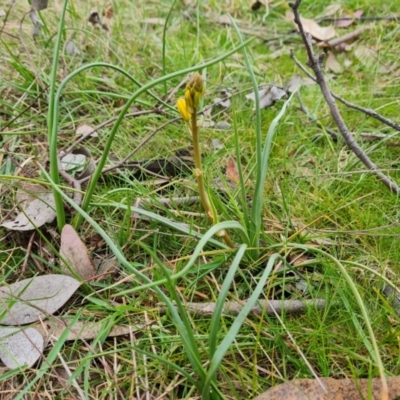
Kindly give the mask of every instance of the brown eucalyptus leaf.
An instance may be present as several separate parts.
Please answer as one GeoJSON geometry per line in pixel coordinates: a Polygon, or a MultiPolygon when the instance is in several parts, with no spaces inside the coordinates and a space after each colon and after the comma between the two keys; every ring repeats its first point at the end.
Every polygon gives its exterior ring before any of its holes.
{"type": "Polygon", "coordinates": [[[363,13],[363,10],[359,10],[350,15],[346,15],[340,19],[339,19],[335,22],[335,26],[338,27],[347,27],[351,25],[356,19],[360,19],[363,13]]]}
{"type": "Polygon", "coordinates": [[[86,247],[75,230],[71,225],[65,224],[61,233],[61,242],[60,253],[61,257],[67,261],[70,268],[62,262],[61,263],[61,268],[66,274],[71,275],[70,269],[71,268],[84,280],[91,280],[95,275],[95,269],[86,247]]]}
{"type": "Polygon", "coordinates": [[[0,358],[7,367],[11,369],[20,367],[24,365],[31,367],[41,356],[44,346],[44,340],[42,335],[36,330],[32,328],[28,328],[23,330],[16,328],[0,327],[0,358]]]}
{"type": "Polygon", "coordinates": [[[47,223],[51,223],[56,217],[54,196],[52,192],[40,185],[31,185],[29,189],[25,190],[17,190],[17,200],[22,203],[21,205],[23,209],[13,220],[5,221],[0,225],[10,230],[23,231],[33,230],[42,226],[47,223]]]}
{"type": "Polygon", "coordinates": [[[240,180],[240,178],[237,166],[235,161],[234,158],[230,157],[228,160],[226,168],[226,178],[235,183],[238,183],[240,180]]]}
{"type": "Polygon", "coordinates": [[[112,5],[108,5],[103,11],[102,15],[104,15],[102,16],[108,19],[111,19],[113,15],[113,9],[112,5]]]}
{"type": "MultiPolygon", "coordinates": [[[[351,379],[319,378],[326,390],[324,390],[316,379],[300,379],[291,381],[271,388],[252,400],[322,400],[346,400],[381,399],[382,386],[382,382],[380,378],[373,378],[372,381],[368,379],[360,379],[356,381],[351,379]],[[372,397],[369,396],[369,389],[372,389],[372,397]]],[[[388,377],[387,380],[389,392],[388,400],[394,400],[400,396],[400,377],[388,377]]]]}
{"type": "Polygon", "coordinates": [[[5,316],[0,322],[3,325],[21,325],[31,323],[36,321],[40,318],[45,318],[48,314],[52,314],[67,302],[80,285],[80,282],[73,278],[65,275],[49,274],[26,279],[9,285],[0,287],[0,316],[5,312],[5,316]]]}
{"type": "MultiPolygon", "coordinates": [[[[333,26],[321,27],[317,22],[312,19],[305,18],[300,16],[301,22],[305,31],[309,33],[313,38],[319,41],[327,41],[333,38],[336,34],[335,30],[333,26]]],[[[296,29],[298,30],[297,24],[294,23],[294,19],[293,13],[289,10],[286,15],[286,18],[291,21],[295,24],[296,29]]]]}
{"type": "Polygon", "coordinates": [[[326,61],[326,68],[331,71],[337,74],[339,74],[343,72],[343,69],[341,65],[337,60],[333,52],[329,52],[326,61]]]}

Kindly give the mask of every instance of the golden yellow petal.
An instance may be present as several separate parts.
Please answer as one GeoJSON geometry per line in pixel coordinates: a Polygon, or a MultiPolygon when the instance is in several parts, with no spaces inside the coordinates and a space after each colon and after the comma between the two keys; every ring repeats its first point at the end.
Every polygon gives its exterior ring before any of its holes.
{"type": "Polygon", "coordinates": [[[179,98],[177,101],[177,108],[179,112],[184,120],[189,121],[191,117],[191,115],[188,110],[186,102],[187,101],[183,98],[179,98]]]}

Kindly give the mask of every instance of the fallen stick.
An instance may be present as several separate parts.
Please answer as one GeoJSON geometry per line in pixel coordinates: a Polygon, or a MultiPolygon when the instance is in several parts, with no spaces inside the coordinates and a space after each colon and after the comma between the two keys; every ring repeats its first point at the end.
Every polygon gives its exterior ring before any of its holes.
{"type": "Polygon", "coordinates": [[[399,186],[381,171],[375,163],[370,159],[366,153],[358,144],[350,133],[342,116],[336,104],[333,96],[326,82],[322,69],[322,65],[323,57],[317,57],[313,50],[312,40],[311,36],[305,31],[300,17],[299,8],[301,0],[297,0],[289,4],[293,11],[294,16],[294,20],[297,25],[308,55],[308,66],[314,71],[316,81],[320,88],[325,100],[329,107],[331,115],[344,139],[348,146],[365,166],[385,184],[393,193],[400,194],[400,190],[399,186]]]}
{"type": "MultiPolygon", "coordinates": [[[[316,299],[314,300],[259,300],[257,304],[251,309],[250,313],[259,314],[275,315],[275,312],[278,313],[284,312],[290,314],[298,314],[306,311],[308,307],[312,306],[322,310],[326,305],[326,300],[322,299],[316,299]]],[[[184,303],[184,307],[192,314],[197,315],[211,315],[215,312],[216,304],[215,302],[198,303],[192,302],[184,303]]],[[[228,315],[238,315],[246,303],[246,299],[242,302],[235,301],[231,302],[226,302],[223,308],[223,314],[228,315]]]]}

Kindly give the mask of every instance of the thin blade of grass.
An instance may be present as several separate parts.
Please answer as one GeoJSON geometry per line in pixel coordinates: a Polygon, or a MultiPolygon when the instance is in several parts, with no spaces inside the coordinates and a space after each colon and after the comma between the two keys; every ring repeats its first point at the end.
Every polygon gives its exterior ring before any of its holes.
{"type": "Polygon", "coordinates": [[[268,278],[277,259],[281,259],[283,257],[277,253],[271,256],[257,286],[248,300],[235,319],[231,327],[223,340],[216,350],[211,361],[206,380],[202,394],[206,394],[210,388],[210,383],[219,367],[222,362],[223,358],[234,340],[239,330],[247,316],[258,300],[268,278]]]}
{"type": "MultiPolygon", "coordinates": [[[[235,257],[230,266],[227,274],[222,285],[218,298],[215,305],[215,309],[212,316],[210,325],[209,340],[209,355],[210,363],[214,355],[217,344],[218,337],[218,333],[220,326],[220,321],[223,309],[228,292],[234,278],[237,270],[247,248],[247,244],[242,244],[239,248],[235,257]]],[[[215,381],[215,375],[210,379],[215,381]]]]}

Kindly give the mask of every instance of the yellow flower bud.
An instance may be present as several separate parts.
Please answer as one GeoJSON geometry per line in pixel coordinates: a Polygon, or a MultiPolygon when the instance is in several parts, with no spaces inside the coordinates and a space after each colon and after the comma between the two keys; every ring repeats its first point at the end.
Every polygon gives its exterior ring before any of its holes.
{"type": "Polygon", "coordinates": [[[185,97],[189,111],[193,108],[198,108],[200,100],[203,95],[205,90],[203,80],[201,74],[195,73],[191,78],[186,88],[185,97]]]}
{"type": "Polygon", "coordinates": [[[191,117],[191,113],[188,110],[187,104],[185,99],[183,98],[179,98],[177,101],[177,108],[182,117],[185,121],[189,121],[191,117]]]}
{"type": "Polygon", "coordinates": [[[193,113],[193,109],[194,105],[193,106],[193,101],[190,88],[185,91],[185,96],[186,106],[189,113],[193,113]]]}

